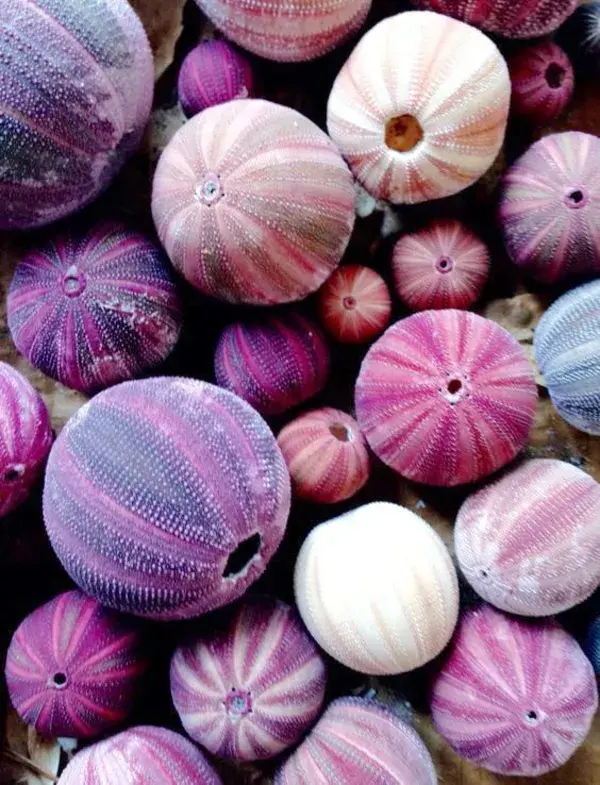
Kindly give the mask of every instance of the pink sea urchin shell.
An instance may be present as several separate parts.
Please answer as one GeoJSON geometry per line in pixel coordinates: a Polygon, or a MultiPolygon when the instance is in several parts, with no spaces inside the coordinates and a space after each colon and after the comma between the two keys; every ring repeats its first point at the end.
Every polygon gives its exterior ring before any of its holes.
{"type": "Polygon", "coordinates": [[[596,481],[580,469],[561,460],[528,460],[493,484],[470,496],[461,507],[455,526],[456,554],[462,571],[475,590],[486,600],[502,610],[528,616],[545,616],[559,613],[583,602],[600,584],[600,487],[596,481]]]}
{"type": "Polygon", "coordinates": [[[566,53],[552,41],[548,40],[528,45],[512,57],[508,62],[512,86],[512,101],[511,108],[513,113],[540,125],[552,122],[565,110],[572,96],[575,83],[573,69],[566,53]]]}
{"type": "Polygon", "coordinates": [[[100,223],[87,232],[60,235],[40,248],[29,252],[17,267],[9,291],[7,304],[9,329],[17,349],[47,375],[76,390],[91,393],[110,385],[130,378],[162,362],[170,353],[179,338],[182,318],[178,293],[166,256],[144,236],[118,223],[100,223]]]}
{"type": "Polygon", "coordinates": [[[92,200],[108,185],[126,158],[138,145],[150,113],[153,91],[153,64],[149,44],[139,19],[126,0],[3,0],[0,22],[0,51],[2,55],[2,72],[0,76],[0,229],[23,229],[47,224],[76,211],[92,200]]]}
{"type": "Polygon", "coordinates": [[[52,444],[52,433],[49,415],[43,400],[23,375],[4,362],[0,362],[0,518],[18,507],[28,497],[42,470],[52,444]]]}
{"type": "Polygon", "coordinates": [[[499,213],[507,249],[514,262],[533,277],[545,283],[551,284],[568,276],[600,273],[600,138],[579,132],[567,132],[547,136],[535,143],[508,171],[505,177],[499,213]]]}
{"type": "Polygon", "coordinates": [[[95,601],[75,590],[61,595],[36,610],[21,623],[13,637],[7,654],[6,677],[11,702],[21,717],[39,733],[47,737],[90,738],[124,721],[129,714],[147,663],[141,652],[141,636],[130,620],[104,608],[95,601]]]}
{"type": "Polygon", "coordinates": [[[553,622],[531,622],[507,616],[486,605],[466,613],[459,625],[448,657],[432,688],[432,715],[437,729],[458,754],[476,765],[503,775],[538,776],[562,766],[583,742],[589,730],[598,705],[598,694],[593,669],[574,638],[553,622]]]}
{"type": "Polygon", "coordinates": [[[476,481],[492,473],[513,459],[525,444],[533,421],[538,396],[532,367],[518,342],[499,325],[473,313],[455,310],[421,312],[397,322],[373,345],[363,361],[356,387],[356,410],[359,426],[376,455],[397,472],[410,479],[431,485],[450,486],[476,481]]]}
{"type": "Polygon", "coordinates": [[[318,304],[320,321],[331,336],[342,343],[365,343],[381,333],[388,323],[391,315],[391,299],[388,287],[382,277],[372,269],[358,265],[347,265],[336,270],[326,282],[320,291],[318,304]]]}
{"type": "Polygon", "coordinates": [[[415,203],[450,196],[472,184],[490,168],[503,142],[510,101],[510,83],[506,63],[494,43],[479,31],[455,20],[432,13],[413,11],[384,19],[363,37],[336,79],[328,103],[327,123],[329,132],[357,178],[372,196],[395,203],[415,203]]]}
{"type": "Polygon", "coordinates": [[[436,785],[437,779],[430,754],[418,735],[411,727],[382,705],[359,698],[341,698],[332,702],[312,732],[276,774],[275,785],[315,785],[318,781],[331,785],[357,785],[361,783],[381,783],[387,785],[436,785]]]}
{"type": "Polygon", "coordinates": [[[308,119],[292,109],[258,99],[244,99],[209,108],[191,120],[174,136],[161,157],[154,180],[152,210],[158,233],[175,267],[200,291],[226,301],[265,305],[296,301],[317,290],[338,264],[348,244],[354,221],[355,190],[350,172],[328,136],[308,119]]]}
{"type": "Polygon", "coordinates": [[[283,537],[290,505],[290,482],[284,459],[268,426],[250,406],[226,390],[192,379],[156,378],[123,383],[97,395],[71,418],[59,436],[49,457],[44,494],[44,517],[51,543],[68,573],[83,590],[107,606],[130,613],[162,620],[194,617],[237,599],[264,570],[283,537]]]}
{"type": "Polygon", "coordinates": [[[401,300],[411,309],[417,311],[429,309],[458,308],[468,308],[477,300],[487,280],[490,263],[489,253],[484,243],[465,226],[458,221],[439,219],[416,232],[402,236],[394,247],[392,263],[396,291],[401,300]]]}
{"type": "Polygon", "coordinates": [[[302,414],[283,428],[277,440],[288,466],[296,495],[301,498],[320,503],[335,503],[349,498],[358,492],[367,482],[370,472],[370,460],[367,445],[354,419],[345,413],[331,408],[323,408],[302,414]]]}
{"type": "Polygon", "coordinates": [[[185,729],[192,738],[219,757],[248,761],[272,757],[298,741],[319,713],[324,697],[326,678],[325,665],[317,647],[290,606],[271,598],[249,598],[237,608],[226,628],[193,640],[177,649],[171,664],[171,689],[174,703],[185,729]]]}

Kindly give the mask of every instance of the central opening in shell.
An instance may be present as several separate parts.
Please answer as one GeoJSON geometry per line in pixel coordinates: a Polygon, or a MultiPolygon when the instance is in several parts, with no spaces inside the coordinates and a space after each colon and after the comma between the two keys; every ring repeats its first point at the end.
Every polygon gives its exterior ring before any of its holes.
{"type": "Polygon", "coordinates": [[[534,725],[538,723],[540,719],[538,713],[534,710],[530,710],[526,712],[525,717],[526,722],[530,725],[534,725]]]}
{"type": "Polygon", "coordinates": [[[252,713],[252,695],[250,691],[240,690],[236,689],[236,687],[232,687],[224,702],[227,711],[232,719],[238,719],[252,713]]]}
{"type": "Polygon", "coordinates": [[[573,204],[577,205],[581,203],[584,199],[584,195],[581,189],[575,189],[568,193],[567,197],[573,204]]]}
{"type": "Polygon", "coordinates": [[[25,467],[21,464],[14,464],[16,465],[11,465],[6,468],[3,474],[3,481],[7,483],[12,483],[18,481],[23,476],[25,471],[25,467]]]}
{"type": "Polygon", "coordinates": [[[343,307],[347,310],[351,310],[355,309],[357,304],[356,299],[352,296],[347,296],[343,298],[343,307]]]}
{"type": "Polygon", "coordinates": [[[340,442],[348,442],[352,440],[352,435],[350,429],[345,425],[341,423],[333,423],[329,428],[330,433],[340,442]]]}
{"type": "Polygon", "coordinates": [[[442,256],[437,260],[436,265],[437,270],[442,273],[448,273],[452,271],[454,264],[452,259],[446,256],[442,256]]]}
{"type": "Polygon", "coordinates": [[[461,380],[455,378],[448,381],[447,386],[447,391],[452,395],[457,394],[462,388],[462,384],[461,380]]]}
{"type": "Polygon", "coordinates": [[[261,546],[261,537],[257,532],[250,537],[240,542],[237,548],[230,554],[223,572],[223,577],[226,578],[236,577],[243,573],[259,551],[261,546]]]}
{"type": "Polygon", "coordinates": [[[400,152],[408,152],[412,150],[422,141],[424,134],[423,130],[418,120],[413,116],[409,114],[405,114],[399,116],[390,118],[387,122],[385,128],[385,144],[391,149],[400,152]]]}
{"type": "Polygon", "coordinates": [[[63,279],[63,292],[69,297],[76,297],[80,295],[85,291],[86,285],[86,279],[84,273],[75,265],[71,265],[66,272],[63,279]]]}
{"type": "Polygon", "coordinates": [[[559,64],[555,62],[549,64],[546,70],[545,75],[546,80],[550,88],[557,89],[561,87],[564,81],[566,74],[565,69],[559,64]]]}
{"type": "Polygon", "coordinates": [[[56,672],[52,678],[52,681],[55,687],[60,688],[65,686],[67,682],[67,675],[63,672],[56,672]]]}

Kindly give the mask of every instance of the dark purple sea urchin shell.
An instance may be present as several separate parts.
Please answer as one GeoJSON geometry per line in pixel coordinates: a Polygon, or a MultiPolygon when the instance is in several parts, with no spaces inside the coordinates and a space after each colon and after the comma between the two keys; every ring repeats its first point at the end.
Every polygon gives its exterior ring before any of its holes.
{"type": "Polygon", "coordinates": [[[268,426],[252,408],[229,392],[203,382],[179,378],[158,378],[124,383],[97,395],[74,415],[59,436],[49,458],[44,495],[44,517],[51,542],[66,571],[83,590],[109,607],[160,620],[194,617],[235,600],[261,575],[284,535],[290,503],[290,481],[284,459],[268,426]]]}
{"type": "Polygon", "coordinates": [[[572,65],[566,53],[550,39],[527,45],[508,60],[512,88],[511,109],[513,114],[540,125],[552,122],[565,110],[572,96],[575,82],[572,65]]]}

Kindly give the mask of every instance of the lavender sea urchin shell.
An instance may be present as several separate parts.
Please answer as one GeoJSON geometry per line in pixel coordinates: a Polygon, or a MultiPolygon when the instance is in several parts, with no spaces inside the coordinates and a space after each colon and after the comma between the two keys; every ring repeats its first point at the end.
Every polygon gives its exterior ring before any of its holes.
{"type": "Polygon", "coordinates": [[[566,53],[552,41],[548,40],[526,46],[509,59],[508,63],[512,86],[512,100],[511,109],[514,114],[541,125],[552,122],[565,110],[571,98],[574,87],[574,78],[573,69],[566,53]]]}

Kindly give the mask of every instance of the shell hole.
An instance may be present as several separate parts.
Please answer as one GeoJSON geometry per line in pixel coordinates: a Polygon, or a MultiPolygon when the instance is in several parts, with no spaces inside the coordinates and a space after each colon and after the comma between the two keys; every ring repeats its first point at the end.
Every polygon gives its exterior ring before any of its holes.
{"type": "Polygon", "coordinates": [[[582,191],[579,189],[575,189],[568,194],[568,199],[574,204],[580,204],[583,200],[584,196],[582,191]]]}
{"type": "Polygon", "coordinates": [[[65,686],[67,682],[67,675],[63,672],[58,672],[54,674],[52,681],[54,685],[59,688],[65,686]]]}
{"type": "Polygon", "coordinates": [[[447,388],[449,394],[453,395],[457,394],[462,388],[462,382],[458,379],[455,378],[448,381],[447,388]]]}
{"type": "Polygon", "coordinates": [[[564,67],[559,64],[560,63],[553,62],[546,68],[545,77],[550,88],[557,89],[561,87],[564,81],[566,74],[564,67]]]}
{"type": "Polygon", "coordinates": [[[337,422],[332,424],[329,428],[330,433],[340,442],[348,442],[352,440],[352,434],[349,428],[345,425],[337,422]]]}
{"type": "Polygon", "coordinates": [[[422,141],[424,134],[423,130],[418,120],[413,116],[409,114],[405,114],[400,116],[390,118],[385,125],[385,144],[391,149],[400,152],[408,152],[412,150],[422,141]]]}
{"type": "Polygon", "coordinates": [[[223,572],[223,577],[228,578],[237,576],[244,571],[259,551],[262,542],[260,534],[256,533],[250,537],[242,541],[234,551],[230,554],[223,572]]]}
{"type": "Polygon", "coordinates": [[[343,306],[346,310],[352,310],[356,308],[357,302],[355,297],[351,296],[344,297],[342,302],[343,306]]]}
{"type": "Polygon", "coordinates": [[[528,712],[527,713],[527,718],[534,721],[537,720],[537,714],[535,711],[531,710],[528,712]]]}
{"type": "Polygon", "coordinates": [[[436,265],[436,269],[441,273],[448,273],[452,271],[454,264],[453,260],[449,257],[443,256],[437,260],[436,265]]]}
{"type": "Polygon", "coordinates": [[[480,573],[481,578],[485,578],[484,579],[488,577],[488,571],[484,569],[483,568],[480,572],[480,573]]]}
{"type": "Polygon", "coordinates": [[[3,475],[3,481],[6,483],[11,483],[16,482],[22,478],[26,468],[22,465],[13,465],[6,468],[3,475]]]}

